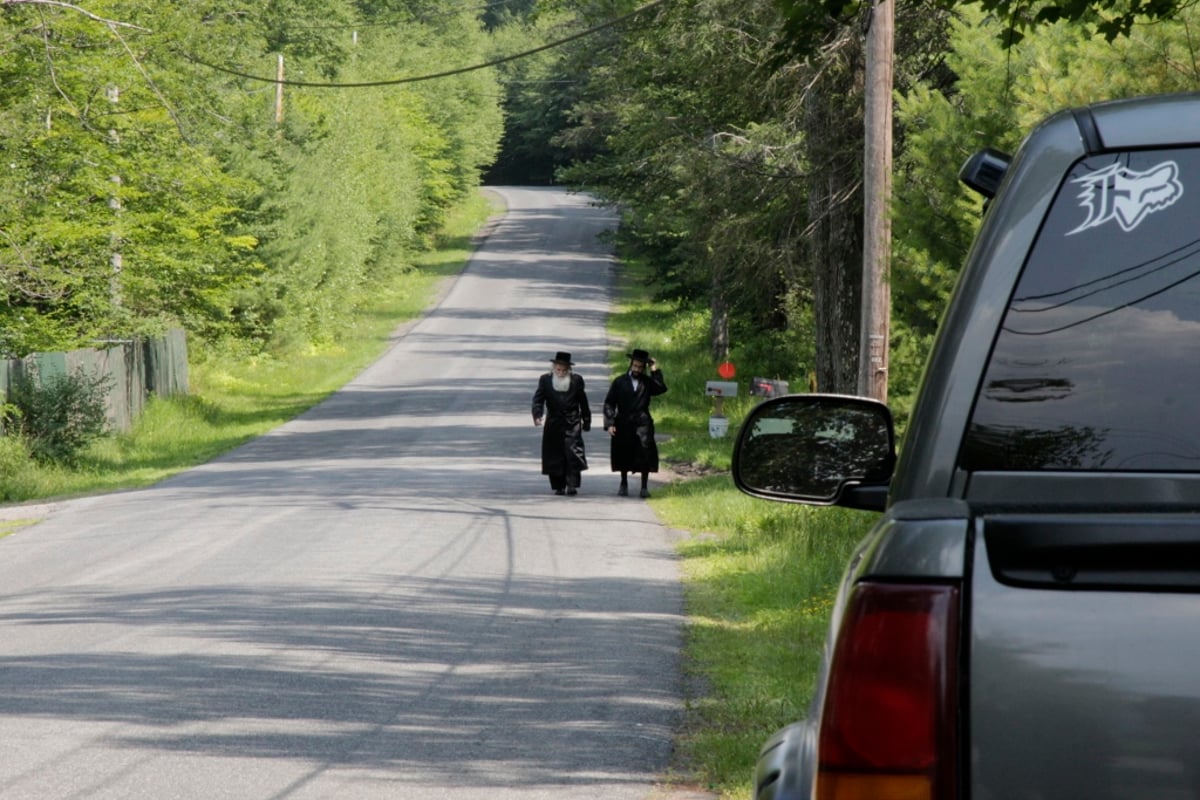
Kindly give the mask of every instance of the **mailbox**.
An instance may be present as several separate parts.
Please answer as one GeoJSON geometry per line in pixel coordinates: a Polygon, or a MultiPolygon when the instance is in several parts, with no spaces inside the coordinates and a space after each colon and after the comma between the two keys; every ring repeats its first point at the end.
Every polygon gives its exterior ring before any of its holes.
{"type": "Polygon", "coordinates": [[[717,397],[737,397],[738,383],[730,381],[708,381],[706,384],[706,395],[717,397]]]}
{"type": "Polygon", "coordinates": [[[723,403],[725,397],[737,397],[738,387],[737,382],[729,381],[707,381],[705,389],[706,395],[713,397],[713,413],[709,420],[710,438],[723,438],[728,429],[728,421],[724,414],[723,403]]]}
{"type": "Polygon", "coordinates": [[[787,394],[789,390],[787,381],[776,380],[759,377],[753,377],[750,382],[750,395],[769,398],[787,394]]]}

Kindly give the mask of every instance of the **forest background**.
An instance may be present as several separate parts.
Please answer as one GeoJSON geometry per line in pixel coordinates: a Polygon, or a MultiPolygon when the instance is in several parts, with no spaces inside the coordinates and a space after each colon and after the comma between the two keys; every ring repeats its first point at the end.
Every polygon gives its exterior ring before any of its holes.
{"type": "MultiPolygon", "coordinates": [[[[323,347],[336,340],[366,296],[409,270],[446,215],[481,183],[565,183],[621,207],[621,252],[646,264],[658,296],[705,313],[713,363],[733,359],[745,372],[830,391],[855,391],[862,270],[863,32],[870,6],[835,0],[507,0],[485,4],[431,0],[268,0],[239,7],[210,0],[105,0],[75,5],[47,0],[0,0],[0,356],[16,357],[183,326],[197,359],[253,356],[323,347]]],[[[956,183],[957,166],[984,145],[1011,151],[1036,120],[1061,107],[1128,95],[1191,89],[1198,84],[1192,7],[1165,0],[905,2],[896,6],[891,397],[902,420],[942,309],[981,214],[981,202],[956,183]],[[1141,12],[1156,24],[1130,26],[1141,12]]]]}

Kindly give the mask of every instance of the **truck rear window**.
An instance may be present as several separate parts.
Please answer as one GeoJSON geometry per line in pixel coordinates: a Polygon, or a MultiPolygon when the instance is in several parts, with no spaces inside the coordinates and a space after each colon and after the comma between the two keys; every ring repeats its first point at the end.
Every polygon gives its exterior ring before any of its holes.
{"type": "Polygon", "coordinates": [[[977,470],[1200,471],[1200,149],[1120,152],[1079,161],[1060,187],[1010,301],[979,392],[962,455],[963,468],[977,470]]]}

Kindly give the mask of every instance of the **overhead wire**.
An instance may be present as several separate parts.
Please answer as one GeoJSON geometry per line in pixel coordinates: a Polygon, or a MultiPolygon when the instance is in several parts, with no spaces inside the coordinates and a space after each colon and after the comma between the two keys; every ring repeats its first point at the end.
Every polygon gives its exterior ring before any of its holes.
{"type": "MultiPolygon", "coordinates": [[[[347,23],[323,25],[303,25],[295,26],[294,30],[349,30],[376,27],[388,27],[404,22],[412,21],[412,17],[396,17],[389,19],[363,21],[356,23],[347,23]]],[[[443,8],[436,14],[423,13],[419,15],[418,21],[452,16],[467,11],[487,11],[494,8],[512,5],[515,0],[496,0],[482,5],[475,3],[443,8]]]]}
{"type": "Polygon", "coordinates": [[[482,63],[425,75],[375,81],[341,83],[298,81],[252,74],[210,63],[188,52],[178,51],[182,57],[204,67],[245,79],[286,86],[313,88],[364,88],[399,85],[433,80],[463,74],[504,64],[542,52],[594,34],[600,31],[616,26],[671,0],[653,0],[628,13],[576,33],[532,49],[482,63]]]}

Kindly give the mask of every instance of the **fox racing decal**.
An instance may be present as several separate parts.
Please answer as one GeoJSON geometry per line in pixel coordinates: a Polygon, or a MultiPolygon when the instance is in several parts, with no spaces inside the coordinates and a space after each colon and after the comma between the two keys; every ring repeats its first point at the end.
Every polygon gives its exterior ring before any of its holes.
{"type": "Polygon", "coordinates": [[[1179,169],[1175,161],[1168,161],[1142,172],[1136,172],[1123,165],[1115,164],[1071,181],[1082,186],[1077,198],[1088,213],[1087,219],[1075,229],[1068,232],[1068,236],[1115,220],[1125,232],[1130,232],[1140,224],[1148,214],[1164,209],[1175,203],[1183,195],[1183,187],[1178,178],[1179,169]]]}

